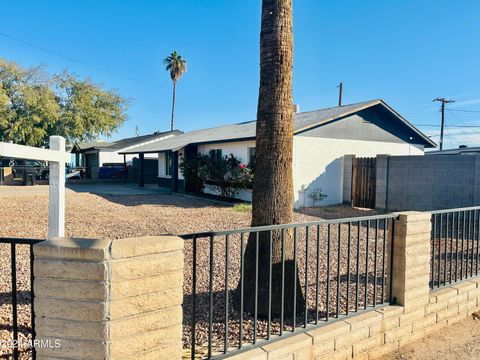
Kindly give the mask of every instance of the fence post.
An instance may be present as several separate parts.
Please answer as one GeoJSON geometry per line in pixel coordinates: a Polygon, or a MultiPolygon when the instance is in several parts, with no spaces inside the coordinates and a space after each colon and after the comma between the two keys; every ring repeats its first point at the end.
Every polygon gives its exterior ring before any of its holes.
{"type": "Polygon", "coordinates": [[[475,206],[480,205],[480,154],[476,154],[475,157],[474,181],[473,198],[474,196],[473,202],[473,206],[475,206]]]}
{"type": "Polygon", "coordinates": [[[395,223],[394,231],[392,267],[392,297],[397,304],[405,307],[405,312],[413,311],[422,307],[428,304],[429,298],[430,243],[431,229],[431,214],[426,212],[412,212],[401,213],[395,223]]]}
{"type": "MultiPolygon", "coordinates": [[[[65,161],[61,161],[57,162],[49,162],[49,224],[48,237],[51,238],[64,236],[65,217],[65,161]]],[[[52,150],[58,151],[65,154],[65,139],[60,136],[51,136],[49,140],[50,148],[52,150]]]]}
{"type": "Polygon", "coordinates": [[[352,191],[353,169],[353,162],[356,157],[355,155],[347,154],[349,155],[344,155],[343,162],[343,203],[348,205],[352,205],[352,191]]]}
{"type": "Polygon", "coordinates": [[[37,340],[42,343],[36,347],[39,358],[46,359],[164,359],[180,360],[182,356],[182,317],[183,285],[183,240],[173,236],[157,236],[115,240],[100,240],[55,238],[34,245],[35,299],[35,316],[37,340]]]}
{"type": "Polygon", "coordinates": [[[375,201],[375,205],[376,209],[383,210],[387,210],[388,185],[388,161],[389,155],[380,154],[376,156],[376,180],[375,201]]]}

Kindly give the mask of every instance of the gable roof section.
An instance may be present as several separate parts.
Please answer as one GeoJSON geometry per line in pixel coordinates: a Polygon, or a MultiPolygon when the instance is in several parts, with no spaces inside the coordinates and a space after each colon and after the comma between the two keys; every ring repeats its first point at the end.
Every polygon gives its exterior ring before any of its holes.
{"type": "MultiPolygon", "coordinates": [[[[156,153],[170,150],[176,151],[190,144],[214,143],[221,142],[238,141],[254,139],[256,131],[256,121],[250,121],[241,123],[233,124],[187,132],[164,140],[138,147],[129,151],[121,151],[120,154],[151,153],[156,153]]],[[[379,105],[385,108],[391,113],[401,122],[415,133],[423,140],[426,147],[434,147],[437,145],[399,114],[392,108],[380,99],[337,107],[328,108],[319,110],[299,113],[295,114],[294,134],[298,134],[316,127],[321,126],[368,108],[379,105]]]]}

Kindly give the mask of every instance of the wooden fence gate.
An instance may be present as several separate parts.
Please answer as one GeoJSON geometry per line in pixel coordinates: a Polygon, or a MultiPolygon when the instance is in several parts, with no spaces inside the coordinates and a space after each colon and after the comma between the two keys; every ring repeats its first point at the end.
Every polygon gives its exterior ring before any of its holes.
{"type": "Polygon", "coordinates": [[[376,185],[376,158],[353,158],[352,185],[352,206],[357,207],[375,209],[376,185]]]}

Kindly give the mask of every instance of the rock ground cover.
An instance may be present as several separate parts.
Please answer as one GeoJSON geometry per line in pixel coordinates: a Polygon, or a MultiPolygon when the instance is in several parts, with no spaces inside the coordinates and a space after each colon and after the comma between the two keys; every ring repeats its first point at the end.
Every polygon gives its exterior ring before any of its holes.
{"type": "MultiPolygon", "coordinates": [[[[180,234],[202,231],[229,229],[248,226],[250,221],[250,211],[236,211],[231,207],[203,199],[171,195],[128,196],[124,195],[97,195],[67,191],[66,226],[66,236],[111,239],[145,235],[180,234]]],[[[19,196],[0,195],[0,202],[4,209],[0,237],[14,237],[43,238],[47,235],[48,196],[36,194],[19,196]]],[[[215,274],[214,281],[215,311],[213,331],[214,337],[214,350],[221,350],[223,343],[225,299],[224,278],[224,240],[215,239],[215,274]]],[[[17,245],[17,277],[20,338],[28,336],[30,326],[29,259],[29,246],[17,245]]],[[[0,245],[0,339],[9,339],[11,335],[10,245],[0,245]]],[[[199,267],[197,287],[203,294],[199,303],[197,337],[200,353],[204,351],[208,326],[204,316],[208,313],[208,297],[204,296],[208,280],[208,247],[199,242],[198,259],[199,267]]],[[[335,218],[370,215],[374,213],[340,206],[321,209],[307,209],[303,213],[295,213],[294,220],[298,222],[313,221],[323,218],[335,218]]],[[[191,271],[192,255],[191,248],[187,240],[185,263],[185,320],[184,343],[187,348],[191,336],[189,327],[191,292],[191,271]]],[[[239,257],[240,251],[239,242],[231,238],[231,261],[229,271],[229,292],[234,289],[238,281],[239,257]]],[[[229,310],[230,347],[238,345],[238,313],[233,310],[230,303],[229,310]]],[[[341,248],[341,271],[342,279],[340,305],[345,310],[346,283],[344,277],[346,273],[346,253],[343,239],[341,248]]],[[[309,279],[308,303],[310,311],[314,309],[315,295],[315,280],[312,275],[309,279]]],[[[302,229],[299,234],[299,264],[305,264],[305,237],[302,229]]],[[[251,341],[252,317],[245,313],[244,341],[251,341]]],[[[310,233],[309,249],[311,254],[316,253],[315,228],[310,233]]],[[[335,280],[332,280],[331,309],[336,305],[335,280]]],[[[266,334],[266,322],[262,320],[259,324],[259,339],[266,334]]],[[[308,261],[309,274],[315,274],[316,261],[308,261]]],[[[336,259],[333,255],[331,274],[336,279],[336,259]]],[[[321,278],[325,276],[326,268],[324,261],[320,268],[321,278]]],[[[278,332],[279,326],[277,320],[272,326],[272,334],[278,332]]],[[[300,280],[304,279],[304,265],[299,265],[300,280]]],[[[331,254],[337,254],[336,242],[332,240],[331,254]]],[[[342,239],[346,238],[347,225],[341,227],[342,239]]],[[[336,239],[338,229],[332,227],[332,239],[336,239]]],[[[321,303],[325,303],[325,292],[320,290],[321,303]]],[[[368,293],[372,302],[373,286],[369,286],[368,293]]],[[[366,228],[362,225],[361,238],[365,238],[366,228]]],[[[365,260],[363,252],[360,258],[361,270],[365,260]]],[[[356,234],[356,226],[352,225],[352,235],[356,234]]],[[[380,254],[382,249],[380,240],[377,249],[380,254]]],[[[352,241],[352,255],[357,251],[352,241]]],[[[369,249],[374,252],[375,247],[371,242],[369,249]]],[[[327,229],[321,228],[322,239],[327,229]]],[[[375,230],[371,227],[370,234],[372,239],[375,230]]],[[[355,287],[351,285],[351,295],[355,293],[355,287]]],[[[319,309],[325,313],[325,308],[322,304],[319,309]]],[[[369,267],[373,268],[372,256],[369,267]]],[[[309,319],[315,316],[310,312],[309,319]]],[[[368,280],[373,284],[373,277],[368,280]]],[[[360,289],[361,297],[364,289],[360,289]]],[[[383,236],[380,229],[379,236],[383,236]]]]}

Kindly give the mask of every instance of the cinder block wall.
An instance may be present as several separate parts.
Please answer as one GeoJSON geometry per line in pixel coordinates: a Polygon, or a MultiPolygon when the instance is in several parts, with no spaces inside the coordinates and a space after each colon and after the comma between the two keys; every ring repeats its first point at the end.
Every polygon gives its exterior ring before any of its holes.
{"type": "Polygon", "coordinates": [[[39,359],[181,359],[182,350],[183,252],[183,239],[171,236],[146,237],[118,240],[55,239],[34,245],[34,269],[35,313],[37,340],[59,340],[60,347],[38,347],[37,352],[39,359]]]}
{"type": "Polygon", "coordinates": [[[233,356],[228,359],[235,360],[310,359],[320,360],[343,359],[376,359],[396,350],[401,346],[422,338],[442,328],[460,321],[479,309],[480,287],[480,279],[478,278],[429,293],[430,227],[430,213],[406,212],[396,221],[393,260],[393,294],[398,304],[366,312],[347,319],[329,323],[325,326],[266,345],[256,349],[233,356]]]}
{"type": "Polygon", "coordinates": [[[355,155],[345,155],[343,158],[343,185],[342,189],[343,199],[343,204],[351,205],[352,201],[352,186],[353,166],[353,162],[356,157],[355,155]]]}
{"type": "MultiPolygon", "coordinates": [[[[420,211],[473,206],[480,204],[480,155],[427,155],[423,156],[389,156],[388,161],[388,171],[380,180],[377,175],[377,208],[393,211],[406,210],[416,210],[420,211]],[[385,180],[387,187],[383,186],[385,180]]],[[[377,161],[377,173],[385,167],[385,161],[379,157],[377,161]]]]}

